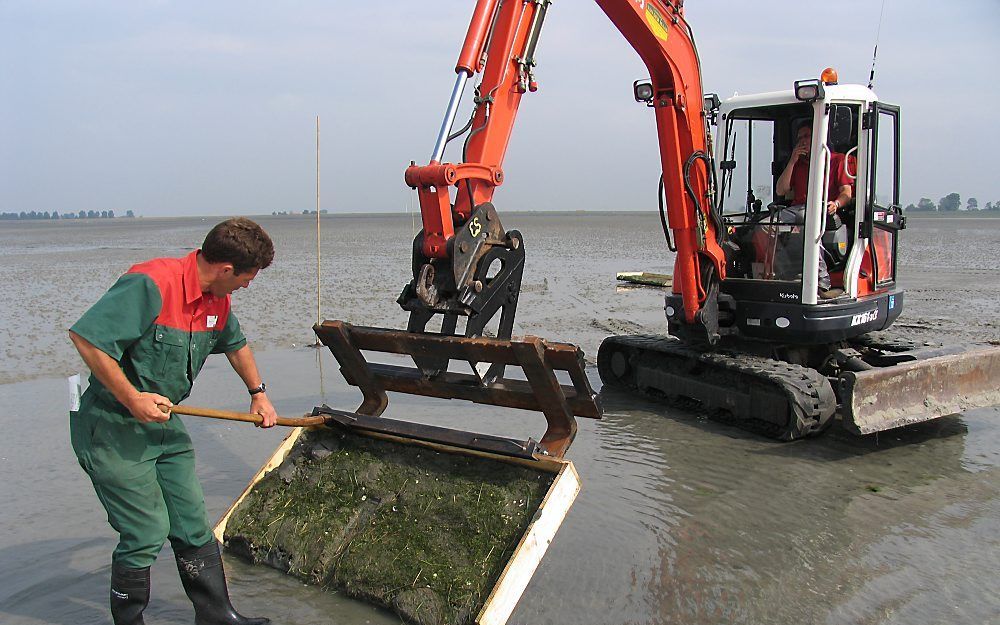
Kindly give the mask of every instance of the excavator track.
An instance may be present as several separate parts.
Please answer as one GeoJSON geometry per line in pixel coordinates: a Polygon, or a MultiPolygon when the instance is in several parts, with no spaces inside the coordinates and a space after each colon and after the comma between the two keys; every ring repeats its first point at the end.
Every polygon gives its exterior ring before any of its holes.
{"type": "Polygon", "coordinates": [[[831,421],[838,405],[831,383],[816,370],[780,361],[733,351],[701,349],[668,337],[649,335],[631,336],[612,336],[603,341],[598,354],[599,373],[604,384],[631,389],[650,397],[684,409],[702,412],[712,419],[771,438],[786,441],[799,439],[821,432],[831,421]]]}
{"type": "Polygon", "coordinates": [[[919,341],[888,330],[869,333],[852,338],[848,341],[853,347],[872,349],[890,353],[898,353],[912,351],[923,348],[942,347],[941,343],[933,341],[919,341]]]}

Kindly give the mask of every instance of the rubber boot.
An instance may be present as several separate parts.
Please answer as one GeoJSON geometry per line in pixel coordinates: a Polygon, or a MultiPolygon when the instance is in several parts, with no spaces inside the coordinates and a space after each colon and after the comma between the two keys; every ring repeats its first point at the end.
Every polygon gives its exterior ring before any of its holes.
{"type": "Polygon", "coordinates": [[[228,592],[221,555],[218,544],[214,541],[202,547],[175,552],[179,574],[185,591],[195,608],[195,625],[267,625],[271,621],[266,618],[248,618],[238,613],[232,605],[228,592]]]}
{"type": "Polygon", "coordinates": [[[140,568],[130,568],[112,564],[112,570],[110,588],[110,606],[114,625],[144,625],[143,612],[148,604],[150,593],[150,567],[140,568]]]}

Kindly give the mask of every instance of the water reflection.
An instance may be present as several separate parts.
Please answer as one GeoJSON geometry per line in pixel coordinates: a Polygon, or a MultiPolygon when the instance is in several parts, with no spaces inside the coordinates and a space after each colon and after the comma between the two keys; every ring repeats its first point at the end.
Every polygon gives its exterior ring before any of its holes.
{"type": "MultiPolygon", "coordinates": [[[[962,548],[977,550],[974,538],[961,532],[953,537],[939,530],[943,519],[953,518],[947,493],[960,484],[972,509],[997,508],[996,456],[990,468],[994,483],[978,483],[966,467],[968,424],[963,417],[950,417],[871,437],[857,438],[836,429],[823,438],[786,444],[772,442],[620,393],[603,392],[607,415],[597,426],[598,455],[588,461],[575,457],[589,489],[614,493],[616,513],[644,526],[641,533],[623,523],[627,534],[639,533],[656,538],[648,572],[636,560],[629,595],[642,609],[615,617],[582,612],[585,623],[616,617],[618,622],[691,623],[747,622],[790,623],[823,622],[835,616],[866,617],[883,611],[885,601],[899,609],[926,601],[912,594],[913,586],[938,587],[941,571],[923,572],[919,563],[906,562],[908,551],[892,540],[901,536],[910,548],[921,540],[933,542],[936,558],[960,565],[968,559],[962,548]],[[887,550],[896,550],[913,580],[895,593],[865,596],[864,589],[885,575],[884,568],[861,563],[882,560],[887,550]]],[[[997,448],[996,428],[983,427],[977,447],[997,448]]],[[[997,520],[972,513],[978,523],[996,531],[997,520]]],[[[924,611],[904,622],[941,622],[924,611]]],[[[990,614],[996,603],[979,606],[979,613],[990,614]]]]}

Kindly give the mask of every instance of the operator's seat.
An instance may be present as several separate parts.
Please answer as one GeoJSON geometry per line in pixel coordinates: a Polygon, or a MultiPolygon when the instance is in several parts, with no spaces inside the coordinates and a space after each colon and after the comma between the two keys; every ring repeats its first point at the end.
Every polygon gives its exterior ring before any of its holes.
{"type": "Polygon", "coordinates": [[[822,237],[822,250],[826,257],[828,268],[831,273],[844,271],[853,236],[853,228],[849,227],[849,223],[853,223],[853,198],[846,206],[836,213],[827,217],[825,230],[822,237]]]}

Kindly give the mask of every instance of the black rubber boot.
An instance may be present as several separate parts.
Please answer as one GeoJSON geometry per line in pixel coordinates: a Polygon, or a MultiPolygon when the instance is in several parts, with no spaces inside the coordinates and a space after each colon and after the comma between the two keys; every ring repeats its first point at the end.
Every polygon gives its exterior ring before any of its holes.
{"type": "Polygon", "coordinates": [[[218,544],[214,541],[202,547],[175,552],[179,574],[184,588],[195,609],[195,625],[266,625],[271,622],[268,618],[246,618],[235,610],[230,600],[221,556],[218,544]]]}
{"type": "Polygon", "coordinates": [[[150,568],[130,568],[112,564],[112,570],[110,588],[110,606],[114,625],[144,625],[142,614],[148,603],[150,592],[150,568]]]}

